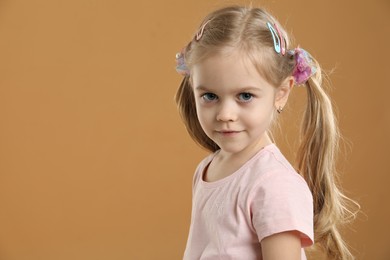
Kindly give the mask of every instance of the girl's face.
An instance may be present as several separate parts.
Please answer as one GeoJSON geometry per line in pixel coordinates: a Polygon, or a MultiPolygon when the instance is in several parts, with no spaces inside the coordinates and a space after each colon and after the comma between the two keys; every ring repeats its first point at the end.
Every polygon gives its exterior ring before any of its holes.
{"type": "Polygon", "coordinates": [[[221,152],[225,152],[230,154],[251,153],[258,150],[271,142],[266,132],[272,120],[274,113],[279,105],[284,105],[286,100],[282,96],[280,88],[276,88],[269,84],[257,71],[254,65],[244,58],[242,54],[238,51],[233,51],[228,54],[217,54],[206,59],[194,65],[191,72],[197,113],[200,123],[207,136],[211,139],[221,148],[221,152]]]}

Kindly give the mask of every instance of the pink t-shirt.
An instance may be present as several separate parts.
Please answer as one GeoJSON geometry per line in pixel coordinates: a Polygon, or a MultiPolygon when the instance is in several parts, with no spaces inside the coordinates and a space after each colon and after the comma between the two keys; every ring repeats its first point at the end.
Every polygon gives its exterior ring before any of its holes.
{"type": "MultiPolygon", "coordinates": [[[[192,213],[190,231],[184,256],[184,260],[215,259],[241,259],[245,260],[262,259],[260,240],[270,235],[286,231],[300,231],[302,248],[313,244],[313,205],[311,193],[305,181],[293,168],[281,153],[275,144],[270,144],[261,150],[238,170],[229,176],[214,182],[206,182],[202,179],[204,170],[213,159],[215,154],[210,155],[199,164],[194,176],[192,213]]],[[[306,259],[303,248],[302,250],[302,259],[306,259]]]]}

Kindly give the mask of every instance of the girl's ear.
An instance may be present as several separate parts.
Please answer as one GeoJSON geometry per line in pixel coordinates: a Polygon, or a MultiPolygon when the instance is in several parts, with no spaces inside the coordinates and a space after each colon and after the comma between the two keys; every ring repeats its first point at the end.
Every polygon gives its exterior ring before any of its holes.
{"type": "Polygon", "coordinates": [[[285,104],[286,105],[290,92],[292,89],[294,85],[294,80],[292,76],[290,76],[276,89],[275,98],[275,108],[278,109],[284,108],[285,104]]]}

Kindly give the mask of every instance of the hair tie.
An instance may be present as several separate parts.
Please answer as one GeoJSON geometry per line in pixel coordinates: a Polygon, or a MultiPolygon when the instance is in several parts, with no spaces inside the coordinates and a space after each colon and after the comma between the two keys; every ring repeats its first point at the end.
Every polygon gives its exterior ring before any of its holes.
{"type": "Polygon", "coordinates": [[[188,67],[186,65],[183,51],[176,54],[176,71],[183,76],[189,76],[190,74],[188,67]]]}
{"type": "Polygon", "coordinates": [[[312,57],[308,52],[298,47],[293,50],[289,51],[290,54],[294,56],[296,63],[292,74],[297,85],[299,85],[303,84],[312,76],[316,73],[317,69],[312,57]]]}

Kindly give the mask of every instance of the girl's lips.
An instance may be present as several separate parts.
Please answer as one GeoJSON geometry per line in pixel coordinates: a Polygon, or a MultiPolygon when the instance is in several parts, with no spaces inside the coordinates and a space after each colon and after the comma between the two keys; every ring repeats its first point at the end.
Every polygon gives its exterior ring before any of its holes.
{"type": "Polygon", "coordinates": [[[240,133],[241,131],[225,130],[221,130],[216,132],[224,136],[233,136],[240,133]]]}

